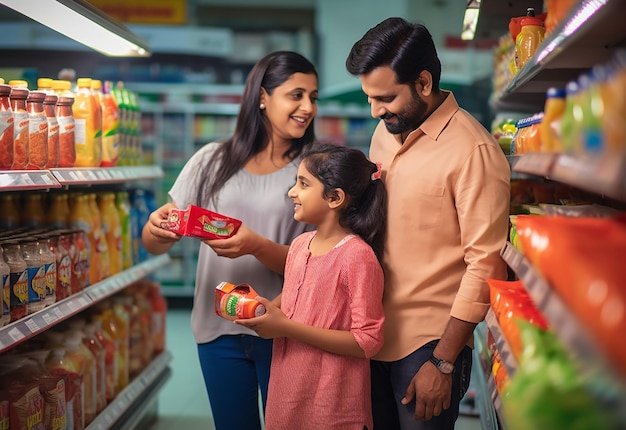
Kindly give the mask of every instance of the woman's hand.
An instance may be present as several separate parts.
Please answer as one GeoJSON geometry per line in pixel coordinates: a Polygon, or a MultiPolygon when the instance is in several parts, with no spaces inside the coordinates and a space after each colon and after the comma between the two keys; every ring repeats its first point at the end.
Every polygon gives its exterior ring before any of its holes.
{"type": "Polygon", "coordinates": [[[255,318],[235,320],[235,323],[249,328],[253,330],[261,337],[267,339],[279,337],[284,337],[286,334],[287,328],[291,321],[287,317],[274,303],[261,296],[257,296],[256,300],[266,307],[266,313],[263,315],[255,318]]]}
{"type": "Polygon", "coordinates": [[[147,222],[144,226],[142,232],[142,241],[147,251],[153,254],[160,254],[168,251],[172,244],[180,240],[181,236],[173,232],[163,228],[162,224],[168,221],[169,213],[171,209],[176,208],[176,205],[172,203],[167,203],[151,213],[147,222]]]}
{"type": "Polygon", "coordinates": [[[202,240],[205,244],[212,248],[215,253],[219,256],[230,258],[236,258],[245,255],[250,254],[254,255],[256,250],[261,242],[266,239],[244,225],[242,225],[238,230],[236,234],[229,238],[223,239],[202,240]]]}

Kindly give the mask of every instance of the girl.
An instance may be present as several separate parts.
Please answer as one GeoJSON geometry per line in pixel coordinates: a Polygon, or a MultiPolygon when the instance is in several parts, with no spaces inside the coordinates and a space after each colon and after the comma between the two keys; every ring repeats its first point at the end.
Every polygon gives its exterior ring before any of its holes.
{"type": "Polygon", "coordinates": [[[271,302],[262,296],[257,299],[268,308],[264,316],[235,322],[253,329],[263,338],[275,338],[266,411],[266,429],[316,429],[372,429],[369,358],[379,350],[383,343],[383,274],[379,261],[382,257],[385,220],[386,193],[375,164],[369,161],[360,150],[332,145],[321,145],[304,154],[298,170],[297,181],[288,194],[295,204],[294,219],[317,226],[317,231],[304,233],[293,241],[287,257],[283,294],[271,302]]]}
{"type": "Polygon", "coordinates": [[[214,311],[214,288],[222,281],[254,284],[255,289],[266,297],[275,298],[280,292],[288,246],[294,238],[306,230],[307,226],[292,219],[292,203],[286,195],[296,173],[301,152],[314,142],[314,118],[317,112],[318,80],[315,66],[298,53],[281,51],[267,55],[254,66],[247,78],[234,135],[223,143],[214,142],[203,147],[187,162],[169,193],[172,201],[152,213],[143,230],[142,239],[147,250],[155,255],[167,252],[180,237],[160,227],[173,207],[185,208],[193,204],[242,220],[243,224],[236,235],[228,239],[204,241],[200,246],[196,276],[196,284],[191,321],[216,430],[261,430],[258,396],[259,388],[265,405],[273,341],[259,338],[253,331],[218,317],[214,311]]]}

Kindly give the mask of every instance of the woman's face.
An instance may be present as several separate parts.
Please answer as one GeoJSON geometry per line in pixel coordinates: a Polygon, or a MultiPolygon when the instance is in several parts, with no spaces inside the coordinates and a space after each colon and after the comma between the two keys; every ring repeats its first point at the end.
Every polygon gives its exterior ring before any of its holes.
{"type": "Polygon", "coordinates": [[[317,77],[313,74],[295,73],[281,85],[275,88],[271,96],[263,89],[261,97],[261,102],[266,105],[265,112],[272,126],[271,132],[274,143],[285,142],[290,144],[292,139],[301,138],[317,113],[318,85],[317,77]]]}

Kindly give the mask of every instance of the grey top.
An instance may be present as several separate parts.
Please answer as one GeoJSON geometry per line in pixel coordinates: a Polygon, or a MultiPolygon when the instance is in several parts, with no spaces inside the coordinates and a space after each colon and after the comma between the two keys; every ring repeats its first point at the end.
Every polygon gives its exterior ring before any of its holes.
{"type": "MultiPolygon", "coordinates": [[[[293,239],[311,227],[293,220],[294,204],[287,196],[288,190],[295,184],[299,160],[295,160],[282,169],[266,175],[256,175],[242,169],[232,176],[219,193],[217,209],[211,204],[202,205],[207,209],[241,220],[246,227],[277,243],[289,245],[293,239]]],[[[209,342],[221,335],[234,334],[257,334],[253,331],[216,315],[214,308],[215,287],[222,281],[234,283],[248,283],[261,295],[271,300],[281,292],[283,281],[282,277],[268,269],[253,256],[247,255],[233,259],[217,256],[210,247],[198,240],[199,252],[191,323],[196,342],[201,343],[209,342]]],[[[177,207],[184,209],[195,202],[198,184],[198,166],[204,165],[221,143],[209,143],[192,156],[183,168],[169,193],[171,198],[177,207]]]]}

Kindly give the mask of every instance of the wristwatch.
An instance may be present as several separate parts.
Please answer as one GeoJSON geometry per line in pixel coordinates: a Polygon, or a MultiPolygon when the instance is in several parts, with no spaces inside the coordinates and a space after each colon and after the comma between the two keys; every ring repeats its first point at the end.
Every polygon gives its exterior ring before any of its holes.
{"type": "Polygon", "coordinates": [[[454,370],[454,364],[439,358],[432,354],[429,359],[430,362],[435,365],[440,372],[447,375],[451,374],[454,370]]]}

